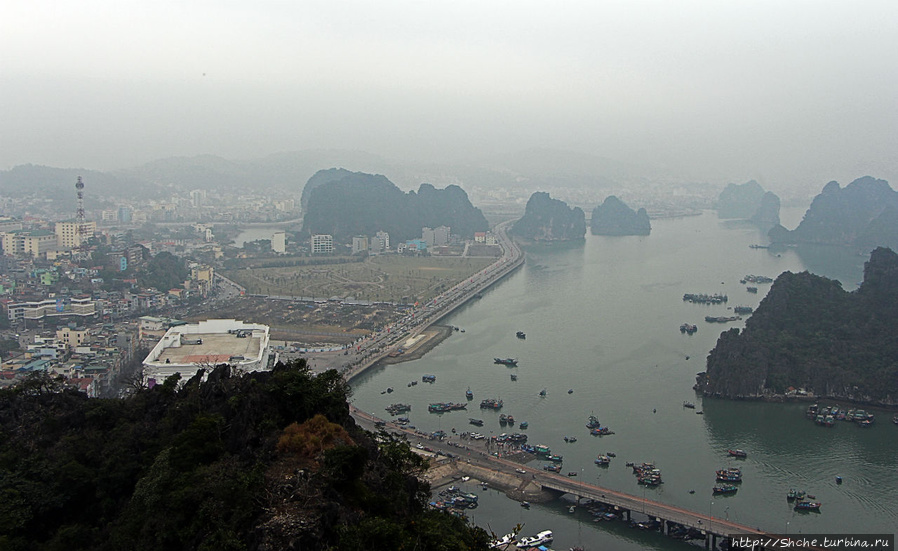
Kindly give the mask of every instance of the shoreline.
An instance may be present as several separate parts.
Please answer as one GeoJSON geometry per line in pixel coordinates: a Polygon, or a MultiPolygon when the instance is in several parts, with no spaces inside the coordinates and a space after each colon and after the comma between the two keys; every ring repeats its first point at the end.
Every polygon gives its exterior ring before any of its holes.
{"type": "Polygon", "coordinates": [[[453,327],[446,325],[431,325],[420,334],[426,337],[415,343],[411,348],[398,356],[392,357],[386,356],[375,363],[372,367],[383,365],[391,365],[420,359],[427,353],[449,337],[453,332],[453,327]]]}

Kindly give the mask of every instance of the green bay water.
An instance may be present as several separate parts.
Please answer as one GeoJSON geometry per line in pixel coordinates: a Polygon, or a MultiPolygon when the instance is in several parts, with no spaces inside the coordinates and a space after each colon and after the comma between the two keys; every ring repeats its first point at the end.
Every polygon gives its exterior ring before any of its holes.
{"type": "MultiPolygon", "coordinates": [[[[805,403],[775,404],[704,399],[691,389],[721,331],[745,322],[722,325],[704,322],[704,316],[729,316],[736,305],[757,307],[770,285],[758,284],[759,294],[750,294],[739,280],[748,274],[775,277],[784,271],[810,271],[841,281],[845,289],[853,290],[862,279],[865,257],[844,249],[752,249],[748,245],[765,242],[763,235],[750,224],[719,220],[710,211],[699,216],[654,220],[650,237],[587,237],[585,244],[527,249],[525,266],[442,322],[462,328],[419,360],[376,368],[353,382],[353,405],[389,420],[384,408],[395,401],[412,404],[410,419],[419,430],[469,430],[468,417],[484,418],[483,434],[512,431],[498,424],[498,412],[478,409],[481,398],[502,398],[503,412],[527,423],[530,444],[545,443],[564,458],[562,472],[578,472],[578,479],[778,533],[895,533],[898,529],[898,427],[891,423],[892,412],[878,411],[875,425],[867,430],[841,421],[832,430],[818,427],[804,417],[805,403]],[[716,468],[740,466],[744,480],[735,496],[712,496],[716,468]],[[639,486],[626,462],[652,461],[662,470],[664,483],[653,490],[639,486]],[[823,503],[820,514],[795,513],[785,497],[790,488],[806,490],[823,503]],[[468,386],[476,395],[468,410],[439,415],[426,412],[431,402],[464,402],[468,386]],[[681,300],[684,293],[725,293],[730,299],[723,305],[694,305],[681,300]],[[616,434],[603,437],[591,437],[584,424],[591,413],[616,434]],[[611,466],[602,469],[593,463],[597,454],[615,452],[611,466]],[[494,364],[493,357],[517,357],[517,369],[494,364]],[[728,448],[742,448],[749,453],[744,461],[727,457],[728,448]],[[678,331],[683,322],[698,324],[698,332],[690,336],[678,331]],[[434,384],[420,384],[422,374],[438,376],[434,384]],[[685,400],[696,403],[696,410],[682,407],[685,400]],[[563,436],[577,436],[577,443],[565,443],[563,436]],[[515,331],[525,331],[526,340],[516,338],[515,331]]],[[[492,489],[473,512],[473,521],[500,534],[525,521],[525,535],[549,528],[557,534],[553,549],[581,545],[589,549],[680,549],[689,545],[628,528],[624,523],[592,523],[583,509],[571,514],[563,500],[525,510],[492,489]]]]}

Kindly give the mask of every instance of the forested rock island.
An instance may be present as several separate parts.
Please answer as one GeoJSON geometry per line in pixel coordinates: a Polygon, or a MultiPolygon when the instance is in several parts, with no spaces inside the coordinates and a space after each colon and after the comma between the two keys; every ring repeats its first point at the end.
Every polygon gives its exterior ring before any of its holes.
{"type": "Polygon", "coordinates": [[[835,245],[847,245],[869,250],[875,247],[888,247],[898,251],[898,193],[885,181],[866,176],[852,182],[843,188],[835,181],[829,182],[814,199],[799,226],[791,231],[779,225],[772,228],[768,235],[772,243],[791,244],[805,243],[835,245]]]}
{"type": "Polygon", "coordinates": [[[730,398],[760,398],[784,394],[789,388],[804,389],[817,395],[871,404],[898,406],[898,265],[898,255],[889,248],[876,248],[865,266],[863,284],[854,292],[845,292],[839,282],[805,272],[797,273],[785,272],[776,279],[767,295],[746,323],[743,331],[734,328],[721,334],[716,346],[707,357],[707,372],[699,376],[699,387],[708,395],[730,398]]]}
{"type": "Polygon", "coordinates": [[[449,226],[453,234],[471,240],[475,233],[488,231],[489,225],[481,210],[473,206],[463,189],[453,184],[441,190],[428,183],[421,184],[417,192],[412,191],[405,193],[384,176],[349,171],[342,169],[330,169],[317,172],[306,184],[301,201],[304,206],[303,232],[330,234],[336,239],[346,241],[357,235],[373,235],[381,231],[386,232],[395,240],[400,242],[420,236],[422,227],[449,226]]]}
{"type": "Polygon", "coordinates": [[[201,372],[178,388],[177,376],[152,389],[141,389],[124,399],[89,398],[42,373],[0,393],[0,548],[9,551],[47,549],[88,550],[218,549],[223,550],[348,549],[487,549],[489,537],[484,530],[467,525],[463,519],[427,508],[430,486],[419,479],[426,460],[410,451],[408,443],[381,432],[377,437],[359,428],[349,414],[347,385],[335,370],[314,377],[303,360],[276,366],[272,371],[230,376],[228,366],[215,368],[203,383],[201,372]]]}
{"type": "Polygon", "coordinates": [[[651,225],[649,217],[644,207],[635,211],[614,195],[606,197],[602,205],[596,206],[591,215],[590,230],[593,235],[623,236],[628,235],[649,235],[651,231],[651,225]]]}
{"type": "Polygon", "coordinates": [[[583,240],[586,232],[585,213],[578,207],[571,208],[563,201],[551,198],[547,192],[534,192],[527,203],[524,216],[513,224],[509,232],[514,235],[530,241],[538,241],[545,242],[583,240]]]}

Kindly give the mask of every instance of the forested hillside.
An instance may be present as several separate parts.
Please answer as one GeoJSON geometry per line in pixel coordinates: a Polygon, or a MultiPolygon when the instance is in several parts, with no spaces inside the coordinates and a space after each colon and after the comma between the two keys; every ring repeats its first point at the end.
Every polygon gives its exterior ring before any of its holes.
{"type": "Polygon", "coordinates": [[[44,376],[36,376],[17,387],[0,392],[0,550],[120,550],[199,549],[203,550],[364,549],[486,549],[487,535],[453,516],[425,509],[430,489],[415,476],[425,464],[405,443],[383,435],[380,441],[356,427],[348,412],[348,388],[335,370],[314,377],[302,362],[279,364],[273,371],[230,377],[227,368],[216,368],[203,383],[195,376],[178,390],[174,377],[151,390],[142,389],[126,399],[90,399],[44,376]]]}
{"type": "Polygon", "coordinates": [[[898,404],[898,255],[889,249],[875,249],[865,266],[864,281],[858,290],[850,293],[843,290],[839,282],[805,272],[796,274],[787,272],[780,275],[757,309],[747,321],[744,330],[732,329],[723,333],[708,357],[706,378],[701,382],[706,393],[727,397],[753,397],[785,392],[789,387],[804,388],[816,394],[865,402],[892,405],[898,404]]]}

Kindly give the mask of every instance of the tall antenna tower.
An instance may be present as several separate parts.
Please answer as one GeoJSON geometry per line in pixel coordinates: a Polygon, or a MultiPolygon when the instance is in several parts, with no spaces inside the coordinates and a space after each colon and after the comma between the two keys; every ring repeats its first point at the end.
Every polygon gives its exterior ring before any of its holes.
{"type": "Polygon", "coordinates": [[[87,246],[85,238],[84,217],[83,190],[85,186],[80,175],[75,184],[77,200],[76,219],[78,243],[76,248],[80,256],[85,253],[87,246]]]}

